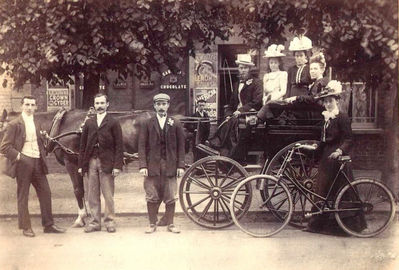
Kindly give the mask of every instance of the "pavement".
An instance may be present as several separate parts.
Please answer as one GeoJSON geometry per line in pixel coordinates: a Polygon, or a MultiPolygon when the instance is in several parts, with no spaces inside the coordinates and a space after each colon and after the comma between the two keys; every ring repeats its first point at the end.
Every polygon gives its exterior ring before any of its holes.
{"type": "Polygon", "coordinates": [[[164,227],[160,227],[155,234],[149,235],[143,234],[147,224],[147,219],[142,176],[137,173],[137,167],[126,167],[124,172],[115,179],[115,204],[117,215],[117,231],[114,235],[107,233],[104,227],[102,232],[84,233],[82,228],[70,228],[77,214],[77,206],[68,175],[61,173],[54,173],[47,175],[52,192],[53,211],[56,224],[68,229],[65,234],[44,234],[42,231],[39,206],[35,192],[31,189],[29,204],[33,229],[36,234],[35,238],[24,237],[18,229],[16,214],[16,180],[0,175],[0,270],[73,269],[97,270],[106,269],[140,269],[144,270],[175,269],[189,270],[204,269],[230,270],[243,269],[294,270],[298,269],[315,270],[347,270],[384,270],[399,269],[399,223],[396,218],[393,225],[387,231],[375,238],[365,239],[350,237],[341,237],[307,233],[289,226],[271,238],[254,238],[243,233],[235,226],[219,230],[211,230],[196,225],[183,214],[178,203],[175,224],[183,231],[177,235],[167,232],[164,227]]]}
{"type": "MultiPolygon", "coordinates": [[[[90,270],[128,269],[157,270],[161,269],[188,270],[225,270],[265,269],[270,270],[338,270],[399,270],[399,224],[397,220],[389,230],[375,238],[363,239],[351,237],[342,237],[307,233],[289,226],[272,238],[254,238],[241,232],[235,225],[222,230],[209,230],[196,225],[180,214],[174,221],[181,230],[181,234],[172,234],[160,226],[154,234],[148,235],[144,233],[147,222],[146,216],[122,216],[118,218],[117,232],[112,234],[103,231],[87,234],[80,228],[69,228],[65,234],[44,234],[41,230],[40,217],[33,217],[31,222],[37,237],[31,238],[24,237],[18,229],[16,218],[0,218],[0,269],[5,270],[81,269],[90,270]]],[[[73,217],[59,217],[54,220],[59,226],[68,227],[73,221],[73,217]]]]}

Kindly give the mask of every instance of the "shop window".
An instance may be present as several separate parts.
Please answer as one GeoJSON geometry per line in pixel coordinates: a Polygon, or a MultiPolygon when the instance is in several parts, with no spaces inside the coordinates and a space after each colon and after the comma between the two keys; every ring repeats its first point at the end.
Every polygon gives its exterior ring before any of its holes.
{"type": "Polygon", "coordinates": [[[377,93],[372,88],[368,87],[365,83],[361,82],[356,82],[352,83],[343,83],[343,97],[341,101],[341,109],[348,112],[348,113],[352,118],[352,127],[355,129],[372,129],[377,128],[377,93]]]}
{"type": "Polygon", "coordinates": [[[229,45],[218,45],[218,54],[219,88],[219,92],[218,111],[219,117],[224,117],[224,106],[228,104],[231,94],[233,90],[233,86],[238,80],[238,66],[235,62],[237,58],[237,54],[246,54],[250,53],[252,57],[252,60],[255,66],[251,68],[251,72],[256,76],[260,75],[259,74],[259,65],[260,67],[259,50],[257,49],[251,49],[246,46],[247,45],[239,44],[229,45]]]}
{"type": "Polygon", "coordinates": [[[377,128],[377,96],[376,92],[371,87],[367,87],[365,83],[360,82],[352,83],[352,124],[354,128],[377,128]]]}
{"type": "Polygon", "coordinates": [[[259,50],[257,49],[251,49],[249,48],[245,45],[220,45],[218,46],[219,56],[219,70],[237,70],[238,68],[237,64],[235,63],[237,56],[237,54],[246,54],[250,53],[252,56],[252,60],[255,65],[256,66],[252,69],[255,70],[259,70],[259,50]]]}

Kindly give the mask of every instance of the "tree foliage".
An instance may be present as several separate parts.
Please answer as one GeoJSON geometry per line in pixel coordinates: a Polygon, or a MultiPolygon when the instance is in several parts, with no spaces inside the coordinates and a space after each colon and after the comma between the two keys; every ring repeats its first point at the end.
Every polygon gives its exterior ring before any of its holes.
{"type": "Polygon", "coordinates": [[[135,1],[123,0],[21,0],[2,0],[0,4],[0,60],[3,64],[2,72],[7,72],[14,80],[18,87],[28,80],[37,84],[44,78],[50,80],[57,78],[68,81],[71,75],[80,73],[100,75],[109,69],[115,70],[125,77],[135,67],[136,73],[142,74],[165,64],[172,70],[177,69],[176,64],[188,53],[194,53],[194,41],[200,42],[206,50],[216,37],[226,40],[231,34],[226,12],[204,1],[196,0],[187,1],[169,0],[139,0],[135,1]]]}
{"type": "Polygon", "coordinates": [[[288,35],[303,30],[312,40],[315,45],[324,50],[328,64],[332,66],[341,79],[346,81],[363,80],[373,84],[378,83],[382,80],[397,84],[398,40],[398,10],[397,1],[391,0],[291,0],[282,1],[276,0],[251,0],[243,2],[239,2],[234,6],[235,20],[240,26],[240,33],[250,44],[259,45],[286,41],[288,35]]]}
{"type": "Polygon", "coordinates": [[[395,0],[248,0],[244,1],[232,0],[42,0],[1,0],[0,5],[0,62],[3,63],[0,73],[7,72],[19,86],[28,81],[39,83],[44,78],[50,80],[56,77],[66,80],[72,75],[82,72],[86,74],[102,74],[108,69],[113,69],[125,76],[135,68],[136,72],[141,74],[166,64],[173,72],[184,55],[194,54],[194,45],[200,43],[205,51],[218,38],[225,40],[231,36],[234,23],[240,28],[238,35],[254,46],[285,42],[289,40],[298,29],[304,29],[315,45],[324,49],[328,63],[343,80],[350,81],[355,79],[375,83],[383,81],[397,83],[398,42],[397,37],[398,8],[395,0]]]}

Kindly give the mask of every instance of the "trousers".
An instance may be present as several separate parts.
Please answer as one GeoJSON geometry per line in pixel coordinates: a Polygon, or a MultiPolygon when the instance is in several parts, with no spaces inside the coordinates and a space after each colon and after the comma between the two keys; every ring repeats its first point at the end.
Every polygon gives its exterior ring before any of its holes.
{"type": "Polygon", "coordinates": [[[18,162],[16,170],[17,192],[18,214],[18,220],[19,228],[25,230],[31,228],[31,224],[28,207],[30,184],[32,184],[36,191],[39,201],[42,220],[42,224],[44,227],[53,225],[51,197],[51,193],[47,178],[43,170],[42,161],[38,158],[32,158],[25,155],[21,154],[21,158],[18,162]]]}
{"type": "Polygon", "coordinates": [[[161,170],[159,176],[150,176],[144,177],[144,188],[146,195],[146,201],[152,203],[159,203],[163,201],[166,204],[174,203],[178,197],[176,197],[177,191],[177,181],[176,176],[170,177],[166,176],[166,167],[167,165],[165,160],[161,158],[160,166],[161,170]]]}
{"type": "Polygon", "coordinates": [[[103,195],[105,204],[104,217],[104,222],[106,227],[115,226],[114,191],[114,178],[112,174],[103,172],[101,168],[101,162],[99,158],[91,158],[89,162],[88,181],[88,202],[91,214],[91,218],[90,225],[101,227],[101,192],[103,195]]]}

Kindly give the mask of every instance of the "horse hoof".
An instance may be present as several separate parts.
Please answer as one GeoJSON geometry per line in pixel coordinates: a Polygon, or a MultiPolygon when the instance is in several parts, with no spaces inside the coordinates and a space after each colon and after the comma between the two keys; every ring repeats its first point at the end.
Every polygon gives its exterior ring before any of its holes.
{"type": "Polygon", "coordinates": [[[72,226],[72,228],[81,228],[85,226],[85,222],[82,220],[76,220],[72,226]]]}

